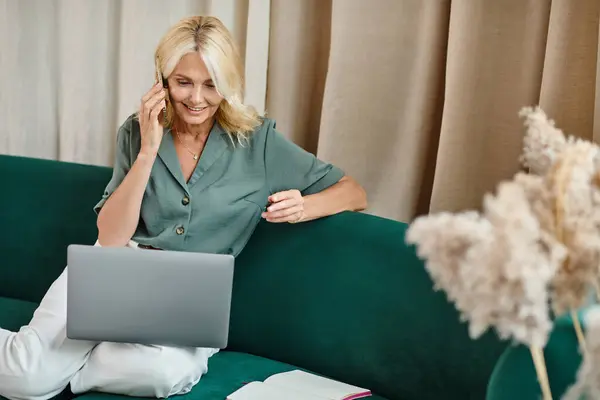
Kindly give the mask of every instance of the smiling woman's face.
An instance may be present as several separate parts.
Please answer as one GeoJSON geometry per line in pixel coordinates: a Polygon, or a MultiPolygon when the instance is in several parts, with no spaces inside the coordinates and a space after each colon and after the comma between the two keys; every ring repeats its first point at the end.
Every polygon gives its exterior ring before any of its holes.
{"type": "Polygon", "coordinates": [[[185,124],[192,125],[201,125],[211,121],[219,106],[223,99],[217,90],[206,66],[199,53],[195,52],[183,56],[169,77],[168,82],[170,100],[178,119],[185,124]]]}

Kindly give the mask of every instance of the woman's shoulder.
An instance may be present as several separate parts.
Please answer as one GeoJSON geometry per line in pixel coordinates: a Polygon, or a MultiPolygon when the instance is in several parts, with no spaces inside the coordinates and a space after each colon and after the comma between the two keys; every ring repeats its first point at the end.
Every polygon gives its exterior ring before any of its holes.
{"type": "Polygon", "coordinates": [[[140,133],[140,126],[139,121],[138,114],[137,112],[128,116],[119,126],[117,136],[117,140],[120,142],[132,143],[139,142],[141,136],[140,133]]]}
{"type": "Polygon", "coordinates": [[[260,119],[261,123],[259,127],[256,129],[267,131],[265,130],[271,129],[275,129],[276,127],[276,120],[272,118],[270,118],[266,116],[262,116],[260,119]]]}
{"type": "Polygon", "coordinates": [[[139,121],[137,113],[133,113],[126,118],[119,126],[117,132],[117,146],[122,151],[124,151],[130,154],[136,154],[141,144],[141,138],[139,121]]]}
{"type": "Polygon", "coordinates": [[[276,122],[274,119],[264,116],[260,116],[260,122],[249,136],[252,142],[256,145],[264,144],[268,137],[276,128],[276,122]]]}
{"type": "Polygon", "coordinates": [[[139,121],[139,117],[137,112],[130,115],[123,121],[119,127],[118,131],[129,136],[133,134],[138,134],[139,136],[140,128],[139,121]]]}

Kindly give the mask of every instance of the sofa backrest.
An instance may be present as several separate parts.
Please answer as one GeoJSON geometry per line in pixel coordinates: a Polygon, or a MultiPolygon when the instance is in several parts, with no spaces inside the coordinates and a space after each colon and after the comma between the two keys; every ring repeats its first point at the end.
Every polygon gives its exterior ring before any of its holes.
{"type": "Polygon", "coordinates": [[[493,367],[506,345],[491,333],[476,341],[471,340],[455,309],[441,292],[435,292],[431,281],[413,248],[404,244],[406,224],[361,213],[343,213],[335,216],[297,225],[261,223],[236,263],[230,347],[286,362],[346,381],[364,386],[389,399],[408,400],[451,399],[460,400],[485,398],[486,386],[493,367]]]}
{"type": "Polygon", "coordinates": [[[2,181],[0,197],[0,296],[39,302],[50,285],[60,274],[66,265],[66,249],[69,244],[93,244],[97,238],[96,217],[93,208],[99,199],[112,173],[110,168],[92,166],[38,159],[1,155],[0,160],[0,176],[2,181]]]}

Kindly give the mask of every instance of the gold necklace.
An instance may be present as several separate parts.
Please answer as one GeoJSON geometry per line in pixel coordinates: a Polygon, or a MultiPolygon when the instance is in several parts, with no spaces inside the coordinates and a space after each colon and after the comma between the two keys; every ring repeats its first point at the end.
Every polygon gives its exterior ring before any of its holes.
{"type": "Polygon", "coordinates": [[[186,149],[192,156],[194,160],[198,160],[199,156],[199,155],[192,151],[185,143],[182,139],[178,131],[176,129],[175,132],[177,135],[179,139],[182,144],[186,149]]]}

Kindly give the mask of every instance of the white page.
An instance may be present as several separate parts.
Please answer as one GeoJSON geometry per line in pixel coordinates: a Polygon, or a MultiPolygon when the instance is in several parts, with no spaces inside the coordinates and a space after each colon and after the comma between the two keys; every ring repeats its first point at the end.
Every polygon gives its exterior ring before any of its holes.
{"type": "Polygon", "coordinates": [[[356,398],[370,396],[371,394],[369,390],[311,374],[298,370],[292,371],[273,375],[264,381],[270,386],[276,386],[284,388],[295,389],[299,392],[315,395],[332,400],[342,400],[349,397],[356,398]]]}
{"type": "Polygon", "coordinates": [[[299,392],[293,389],[288,389],[269,385],[262,382],[251,382],[236,391],[228,396],[226,400],[325,400],[325,398],[299,392]]]}

